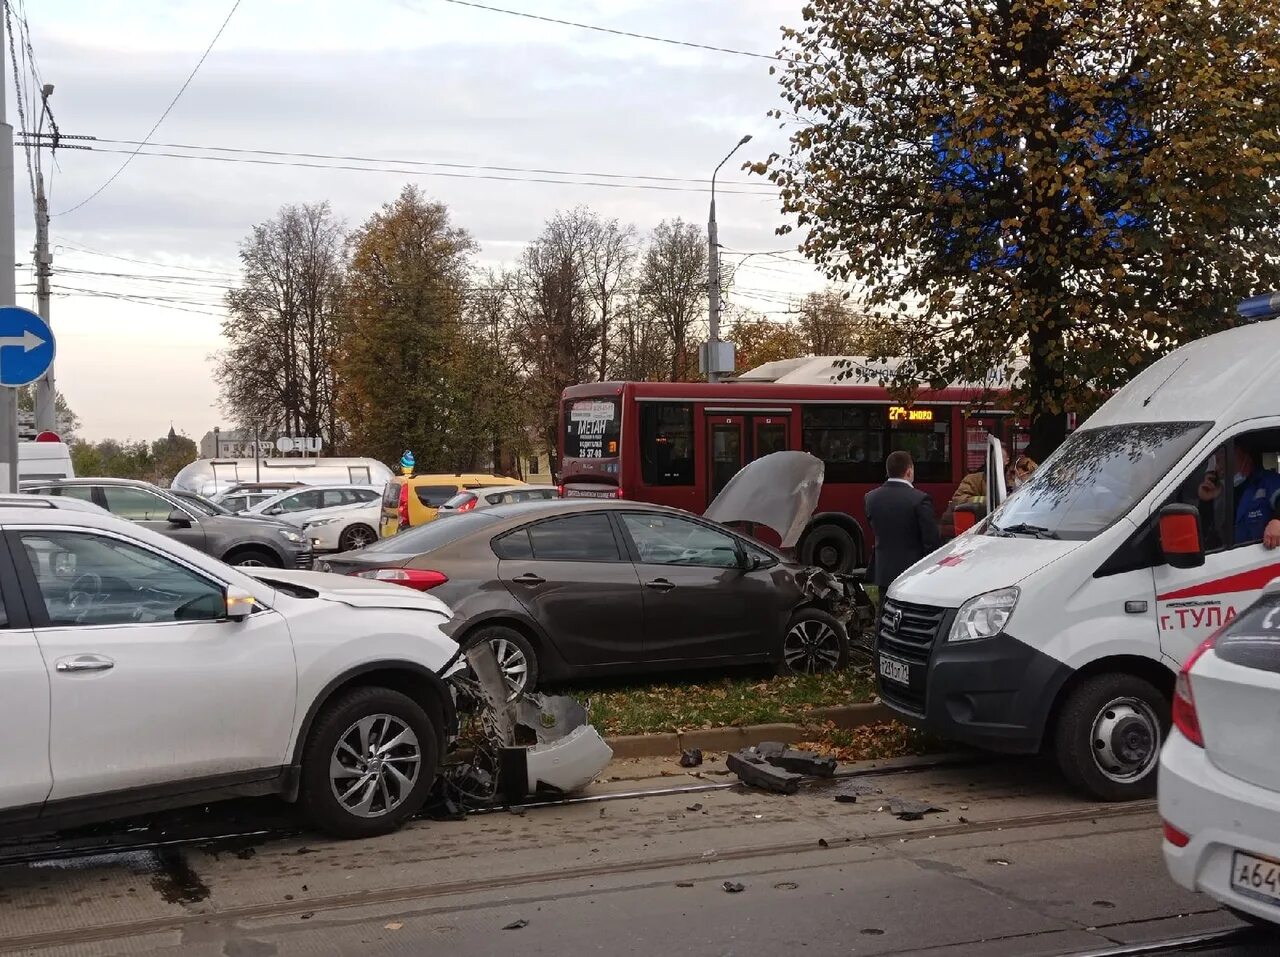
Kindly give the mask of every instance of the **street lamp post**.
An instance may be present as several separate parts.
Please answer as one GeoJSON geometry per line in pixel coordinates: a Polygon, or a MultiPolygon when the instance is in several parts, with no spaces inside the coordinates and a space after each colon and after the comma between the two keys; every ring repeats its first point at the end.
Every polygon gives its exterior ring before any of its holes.
{"type": "Polygon", "coordinates": [[[715,183],[718,172],[738,150],[753,138],[748,134],[742,137],[735,146],[716,167],[711,178],[711,194],[708,225],[708,304],[709,334],[705,359],[708,382],[718,382],[720,377],[718,357],[720,309],[720,285],[719,252],[715,199],[715,183]]]}

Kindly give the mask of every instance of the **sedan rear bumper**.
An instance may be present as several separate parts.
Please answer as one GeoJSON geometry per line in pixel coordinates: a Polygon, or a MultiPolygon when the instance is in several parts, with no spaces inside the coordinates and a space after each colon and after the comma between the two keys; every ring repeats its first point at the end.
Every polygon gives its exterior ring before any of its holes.
{"type": "Polygon", "coordinates": [[[1209,760],[1206,752],[1174,729],[1162,752],[1159,768],[1159,811],[1164,822],[1191,838],[1181,849],[1165,839],[1163,853],[1172,878],[1183,887],[1203,893],[1231,908],[1280,924],[1280,905],[1269,903],[1231,888],[1234,851],[1239,851],[1280,862],[1280,792],[1262,788],[1222,772],[1209,760]]]}

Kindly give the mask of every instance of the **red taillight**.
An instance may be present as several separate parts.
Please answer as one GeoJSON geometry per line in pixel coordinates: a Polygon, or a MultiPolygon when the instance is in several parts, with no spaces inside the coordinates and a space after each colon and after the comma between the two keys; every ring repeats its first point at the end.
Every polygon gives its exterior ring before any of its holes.
{"type": "Polygon", "coordinates": [[[615,492],[614,497],[617,499],[625,499],[625,492],[623,488],[619,487],[615,492]]]}
{"type": "Polygon", "coordinates": [[[566,489],[565,485],[558,485],[557,488],[558,497],[563,498],[565,497],[566,489]]]}
{"type": "Polygon", "coordinates": [[[426,591],[445,583],[449,580],[446,575],[438,571],[401,568],[381,568],[351,573],[354,577],[388,582],[401,585],[419,591],[426,591]]]}
{"type": "Polygon", "coordinates": [[[1219,629],[1202,642],[1190,655],[1179,672],[1175,686],[1172,709],[1172,718],[1174,726],[1192,743],[1203,748],[1205,745],[1192,690],[1190,672],[1200,657],[1212,648],[1223,629],[1219,629]]]}
{"type": "Polygon", "coordinates": [[[476,508],[478,501],[477,497],[474,496],[459,506],[455,509],[460,512],[466,512],[476,508]]]}
{"type": "Polygon", "coordinates": [[[407,483],[401,485],[398,506],[398,514],[399,524],[401,528],[406,528],[410,526],[409,507],[409,488],[407,483]]]}
{"type": "Polygon", "coordinates": [[[1190,836],[1176,828],[1168,822],[1164,820],[1163,825],[1163,835],[1165,840],[1174,846],[1179,848],[1186,847],[1190,841],[1190,836]]]}

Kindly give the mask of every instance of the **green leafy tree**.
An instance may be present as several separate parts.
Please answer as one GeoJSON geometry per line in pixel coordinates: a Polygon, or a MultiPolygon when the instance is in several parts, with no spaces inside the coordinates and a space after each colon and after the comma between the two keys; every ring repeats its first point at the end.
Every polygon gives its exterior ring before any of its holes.
{"type": "Polygon", "coordinates": [[[385,205],[352,235],[346,298],[334,362],[336,376],[343,386],[338,395],[339,416],[348,426],[352,451],[394,463],[405,448],[414,449],[421,471],[453,468],[457,459],[455,438],[471,430],[468,396],[454,389],[457,353],[462,337],[468,282],[476,243],[467,231],[452,224],[447,207],[424,197],[416,187],[406,186],[395,201],[385,205]]]}
{"type": "MultiPolygon", "coordinates": [[[[55,399],[56,430],[64,442],[70,443],[74,441],[81,423],[78,417],[67,403],[65,396],[62,392],[57,392],[55,399]]],[[[23,386],[18,391],[18,407],[21,412],[30,413],[34,411],[34,394],[32,386],[23,386]]]]}
{"type": "Polygon", "coordinates": [[[1238,298],[1280,283],[1280,10],[1272,0],[837,0],[808,0],[801,26],[785,29],[779,117],[794,125],[788,153],[753,165],[779,186],[783,209],[803,232],[801,249],[835,279],[857,281],[869,291],[868,304],[902,309],[906,349],[899,377],[912,381],[980,380],[992,370],[1013,378],[1016,397],[1032,418],[1032,454],[1038,458],[1059,442],[1079,396],[1114,388],[1171,346],[1221,327],[1238,298]]]}

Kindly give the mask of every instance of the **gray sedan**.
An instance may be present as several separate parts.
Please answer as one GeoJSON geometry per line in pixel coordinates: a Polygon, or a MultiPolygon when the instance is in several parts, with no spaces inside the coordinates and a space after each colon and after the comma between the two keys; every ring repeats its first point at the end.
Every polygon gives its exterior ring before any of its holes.
{"type": "Polygon", "coordinates": [[[452,635],[461,641],[490,640],[513,686],[532,688],[542,679],[770,662],[789,672],[817,672],[845,666],[848,638],[829,606],[804,585],[808,572],[762,544],[715,523],[678,510],[634,503],[572,500],[503,505],[470,512],[415,528],[357,551],[338,554],[317,563],[320,570],[384,580],[431,592],[453,607],[452,635]]]}

